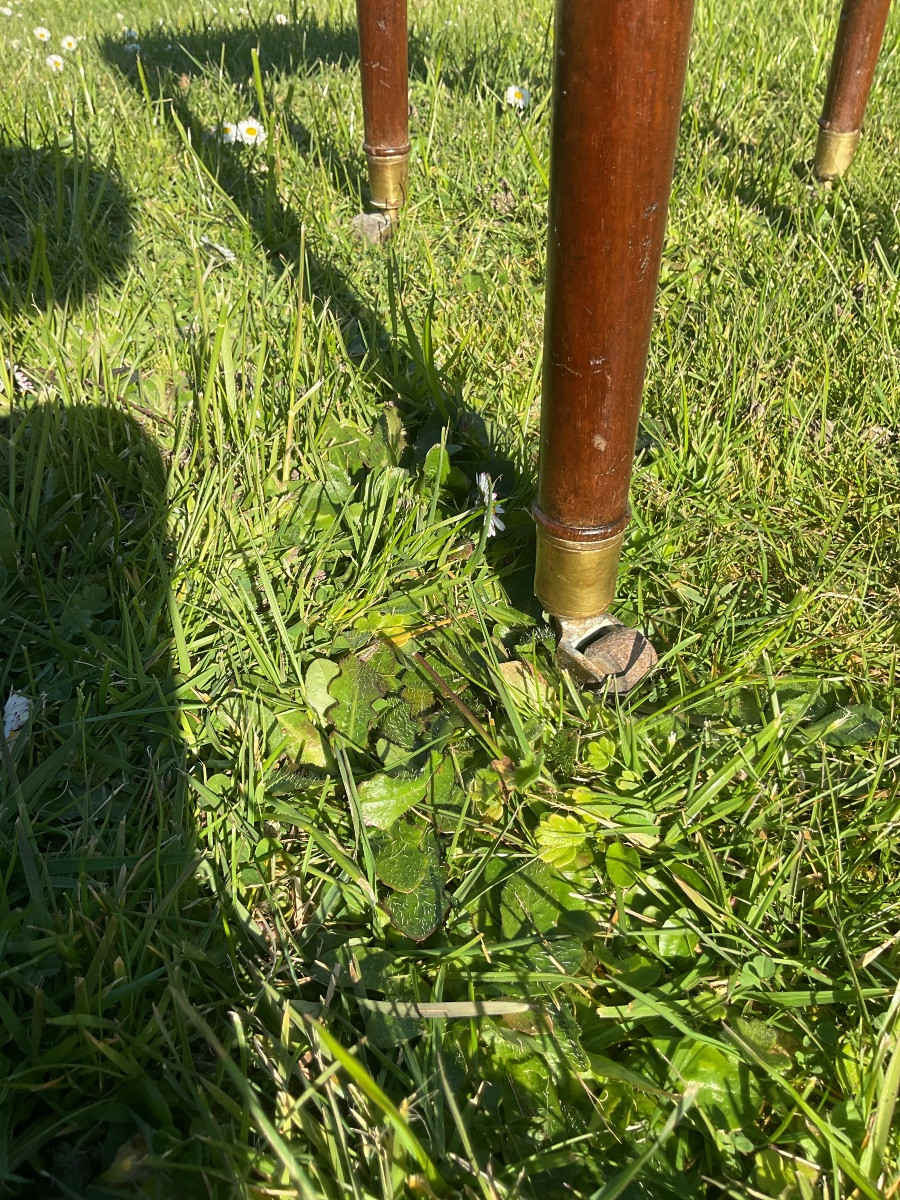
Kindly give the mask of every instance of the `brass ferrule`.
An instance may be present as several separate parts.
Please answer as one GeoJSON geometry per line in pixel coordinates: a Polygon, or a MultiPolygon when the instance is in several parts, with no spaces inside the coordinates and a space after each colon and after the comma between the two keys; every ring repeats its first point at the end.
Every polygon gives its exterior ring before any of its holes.
{"type": "Polygon", "coordinates": [[[603,541],[579,542],[558,538],[538,523],[537,530],[537,547],[534,590],[544,609],[556,617],[570,620],[597,616],[607,611],[614,597],[617,571],[624,529],[603,541]]]}
{"type": "Polygon", "coordinates": [[[825,182],[841,177],[848,169],[854,158],[860,141],[861,131],[838,132],[820,126],[818,136],[813,171],[818,180],[825,182]]]}
{"type": "Polygon", "coordinates": [[[367,153],[371,206],[394,215],[406,202],[408,195],[409,153],[407,152],[399,155],[381,156],[367,153]]]}

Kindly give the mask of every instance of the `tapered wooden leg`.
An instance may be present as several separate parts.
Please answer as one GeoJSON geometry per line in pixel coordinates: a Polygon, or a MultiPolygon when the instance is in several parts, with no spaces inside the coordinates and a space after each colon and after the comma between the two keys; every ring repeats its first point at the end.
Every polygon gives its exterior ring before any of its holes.
{"type": "Polygon", "coordinates": [[[556,0],[556,20],[540,466],[535,516],[538,536],[535,590],[545,609],[561,619],[590,618],[605,612],[613,598],[619,553],[629,514],[628,493],[671,183],[693,14],[693,0],[556,0]]]}
{"type": "Polygon", "coordinates": [[[408,193],[408,164],[410,148],[408,124],[408,40],[406,0],[357,0],[357,10],[364,119],[364,149],[368,165],[372,206],[394,217],[406,201],[408,193]]]}
{"type": "Polygon", "coordinates": [[[842,8],[818,137],[813,172],[819,180],[826,181],[841,177],[849,167],[855,155],[861,135],[861,128],[889,13],[890,0],[844,0],[842,8]]]}

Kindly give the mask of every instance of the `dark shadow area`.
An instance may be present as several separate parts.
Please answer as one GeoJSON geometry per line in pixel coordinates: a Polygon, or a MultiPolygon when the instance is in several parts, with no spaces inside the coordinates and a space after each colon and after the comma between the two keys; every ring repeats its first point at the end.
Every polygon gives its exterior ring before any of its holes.
{"type": "Polygon", "coordinates": [[[0,1195],[57,1197],[111,1195],[99,1185],[125,1147],[183,1159],[185,1125],[165,1062],[170,1053],[154,1012],[165,999],[168,965],[182,939],[197,937],[201,914],[187,915],[199,893],[194,878],[194,839],[184,793],[183,750],[177,723],[179,684],[173,664],[164,462],[152,435],[118,400],[68,405],[26,397],[0,418],[0,707],[15,698],[30,711],[23,727],[0,743],[0,1113],[6,1149],[0,1173],[0,1195]]]}
{"type": "Polygon", "coordinates": [[[40,307],[79,299],[82,294],[93,292],[102,280],[122,276],[130,256],[133,221],[132,202],[111,160],[104,164],[93,161],[89,148],[78,155],[62,148],[57,141],[45,147],[0,145],[0,298],[12,313],[34,303],[40,307]]]}

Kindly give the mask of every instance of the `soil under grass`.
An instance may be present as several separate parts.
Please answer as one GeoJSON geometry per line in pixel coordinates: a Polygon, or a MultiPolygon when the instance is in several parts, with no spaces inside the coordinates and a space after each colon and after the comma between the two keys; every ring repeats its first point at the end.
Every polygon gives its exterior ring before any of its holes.
{"type": "Polygon", "coordinates": [[[900,746],[894,722],[900,503],[900,158],[900,21],[891,19],[860,155],[847,182],[828,191],[811,185],[809,163],[837,11],[817,4],[701,5],[697,18],[616,615],[650,633],[661,666],[621,705],[578,690],[553,664],[553,635],[531,592],[549,119],[550,5],[416,4],[411,29],[412,200],[390,247],[354,241],[349,222],[366,200],[353,6],[321,0],[284,11],[146,2],[131,10],[13,0],[0,37],[0,696],[30,700],[30,721],[0,752],[0,1195],[31,1197],[582,1197],[894,1197],[900,1173],[895,1103],[900,1086],[900,880],[897,869],[900,746]],[[268,135],[255,146],[226,141],[222,129],[252,116],[268,135]],[[503,103],[511,82],[531,91],[523,114],[503,103]],[[506,529],[488,538],[495,502],[506,529]],[[486,508],[481,472],[498,497],[486,508]]]}

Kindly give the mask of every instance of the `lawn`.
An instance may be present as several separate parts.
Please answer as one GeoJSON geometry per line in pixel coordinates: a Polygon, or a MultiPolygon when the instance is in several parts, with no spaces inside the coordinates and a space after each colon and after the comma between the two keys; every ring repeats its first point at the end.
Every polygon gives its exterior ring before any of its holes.
{"type": "Polygon", "coordinates": [[[544,279],[551,55],[550,5],[424,0],[411,6],[411,203],[390,246],[369,246],[351,235],[366,192],[353,5],[323,0],[277,9],[147,1],[121,13],[86,0],[6,0],[0,22],[0,706],[12,696],[28,719],[0,748],[0,1196],[78,1198],[648,1197],[895,1198],[898,1194],[900,1058],[900,741],[895,727],[900,521],[900,17],[891,18],[862,147],[849,179],[829,190],[812,185],[809,170],[838,4],[702,2],[697,15],[616,612],[650,634],[660,668],[620,704],[581,690],[553,665],[554,634],[531,593],[544,279]],[[267,134],[253,146],[227,140],[224,127],[252,117],[267,134]],[[503,101],[510,83],[531,89],[521,115],[503,101]]]}

